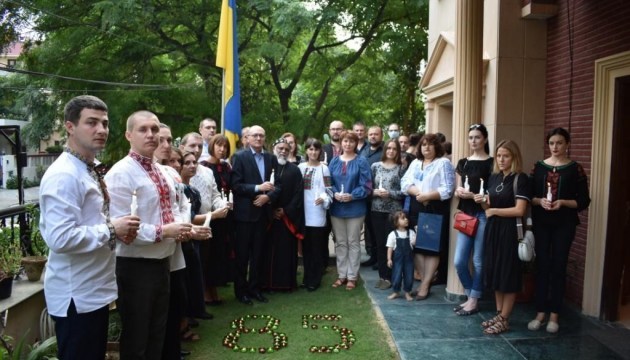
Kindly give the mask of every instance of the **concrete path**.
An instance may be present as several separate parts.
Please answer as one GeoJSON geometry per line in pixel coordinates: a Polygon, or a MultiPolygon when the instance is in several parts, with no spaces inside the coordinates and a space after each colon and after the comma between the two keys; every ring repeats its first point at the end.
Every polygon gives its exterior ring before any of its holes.
{"type": "MultiPolygon", "coordinates": [[[[8,190],[0,187],[0,209],[5,209],[9,207],[18,205],[19,203],[18,190],[8,190]]],[[[38,201],[39,186],[30,188],[24,189],[24,195],[25,203],[33,202],[34,201],[38,201]]]]}

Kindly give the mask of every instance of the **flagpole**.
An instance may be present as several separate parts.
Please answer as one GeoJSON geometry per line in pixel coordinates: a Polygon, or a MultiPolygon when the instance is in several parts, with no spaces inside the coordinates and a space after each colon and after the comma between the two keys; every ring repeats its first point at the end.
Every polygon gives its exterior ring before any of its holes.
{"type": "Polygon", "coordinates": [[[225,83],[225,74],[226,70],[224,69],[223,68],[222,75],[222,87],[221,108],[221,135],[225,135],[225,83]]]}

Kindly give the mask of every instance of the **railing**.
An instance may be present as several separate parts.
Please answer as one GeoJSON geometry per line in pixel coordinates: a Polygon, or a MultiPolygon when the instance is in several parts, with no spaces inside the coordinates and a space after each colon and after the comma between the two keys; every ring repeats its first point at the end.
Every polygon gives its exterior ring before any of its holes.
{"type": "MultiPolygon", "coordinates": [[[[23,254],[27,254],[31,253],[30,224],[32,217],[26,205],[21,205],[19,206],[14,206],[0,210],[0,230],[2,230],[2,235],[10,237],[12,241],[17,237],[19,237],[23,254]]],[[[38,206],[37,202],[34,206],[38,206]]]]}

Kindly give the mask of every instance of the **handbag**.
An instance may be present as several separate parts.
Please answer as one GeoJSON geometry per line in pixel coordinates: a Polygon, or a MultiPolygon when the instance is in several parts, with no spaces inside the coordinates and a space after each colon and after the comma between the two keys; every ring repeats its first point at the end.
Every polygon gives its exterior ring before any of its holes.
{"type": "MultiPolygon", "coordinates": [[[[522,218],[518,217],[516,220],[517,232],[518,242],[519,240],[518,249],[518,255],[520,260],[526,262],[532,261],[535,256],[535,239],[534,235],[532,231],[528,229],[523,234],[523,223],[522,218]]],[[[527,227],[531,227],[531,210],[528,205],[527,218],[527,227]]],[[[518,177],[518,173],[515,178],[513,183],[514,189],[514,195],[516,196],[518,177]]]]}
{"type": "Polygon", "coordinates": [[[417,238],[415,248],[425,250],[436,252],[440,251],[443,215],[437,214],[420,212],[418,216],[418,221],[417,238]]]}
{"type": "Polygon", "coordinates": [[[474,237],[476,233],[479,223],[479,221],[477,217],[472,216],[460,211],[455,214],[454,222],[453,227],[457,230],[470,237],[474,237]]]}

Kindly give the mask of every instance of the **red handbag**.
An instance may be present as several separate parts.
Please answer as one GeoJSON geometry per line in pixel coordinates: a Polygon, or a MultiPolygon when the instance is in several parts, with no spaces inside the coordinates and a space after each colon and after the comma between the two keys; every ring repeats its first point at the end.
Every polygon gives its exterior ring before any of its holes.
{"type": "Polygon", "coordinates": [[[472,216],[460,211],[455,214],[454,224],[453,227],[464,234],[471,237],[475,236],[479,222],[478,218],[472,216]]]}

